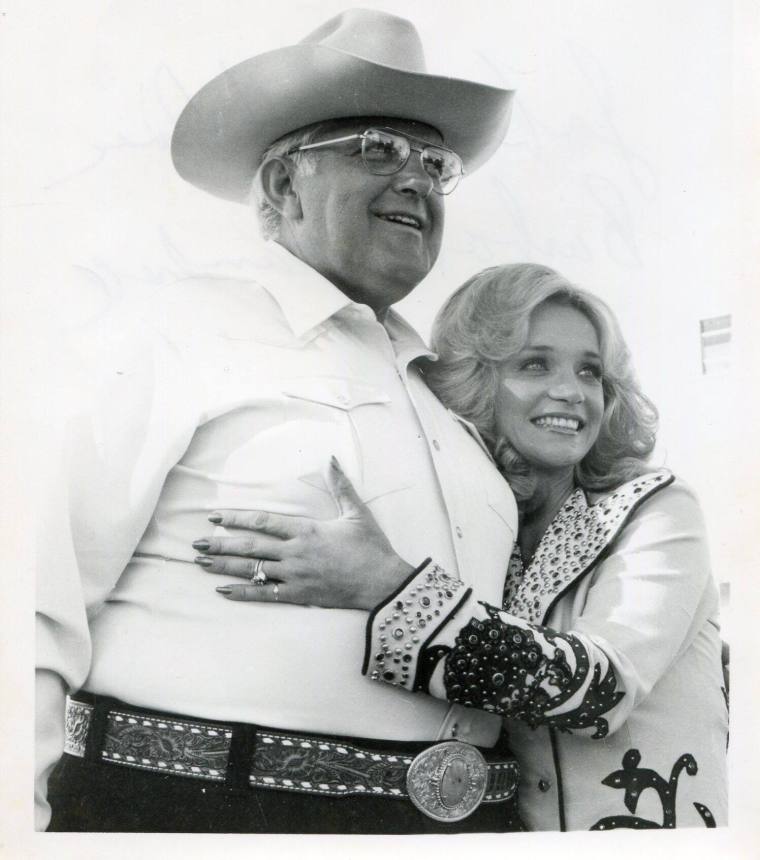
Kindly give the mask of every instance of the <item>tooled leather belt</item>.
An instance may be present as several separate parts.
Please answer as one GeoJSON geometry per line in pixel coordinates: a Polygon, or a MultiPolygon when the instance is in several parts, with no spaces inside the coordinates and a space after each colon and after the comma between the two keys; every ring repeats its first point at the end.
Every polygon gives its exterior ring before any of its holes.
{"type": "MultiPolygon", "coordinates": [[[[468,817],[481,803],[510,800],[515,794],[519,777],[518,764],[512,759],[491,760],[492,752],[486,751],[489,761],[478,748],[461,741],[443,741],[416,753],[370,750],[351,743],[256,727],[248,783],[252,787],[333,796],[374,796],[409,799],[421,812],[438,821],[455,822],[468,817]]],[[[107,709],[104,730],[95,755],[103,762],[154,772],[225,783],[235,726],[150,714],[120,706],[107,709]]],[[[65,753],[84,758],[95,709],[93,705],[67,697],[65,753]]]]}

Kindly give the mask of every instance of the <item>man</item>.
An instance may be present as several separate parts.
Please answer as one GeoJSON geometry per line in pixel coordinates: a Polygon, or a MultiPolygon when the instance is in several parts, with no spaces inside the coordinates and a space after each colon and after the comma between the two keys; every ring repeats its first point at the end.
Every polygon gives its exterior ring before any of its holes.
{"type": "MultiPolygon", "coordinates": [[[[218,508],[263,509],[314,517],[333,517],[336,509],[322,474],[336,455],[401,555],[419,560],[431,548],[451,572],[465,567],[498,602],[516,526],[515,502],[480,445],[429,393],[414,360],[429,353],[417,335],[390,309],[425,277],[437,258],[442,235],[445,193],[492,154],[506,132],[511,92],[427,74],[417,31],[402,18],[355,9],[330,20],[299,44],[249,59],[210,82],[187,105],[176,126],[171,150],[181,176],[217,196],[243,202],[252,194],[271,243],[255,255],[252,280],[193,279],[178,285],[104,334],[109,364],[91,379],[89,405],[70,422],[65,469],[51,500],[38,597],[38,754],[40,827],[46,826],[45,781],[64,747],[66,752],[50,780],[53,830],[309,832],[411,832],[515,829],[516,766],[500,740],[500,720],[418,696],[402,696],[365,681],[352,657],[365,634],[362,614],[300,607],[238,604],[215,597],[203,555],[195,561],[190,545],[218,508]]],[[[248,547],[254,581],[263,581],[255,547],[248,547]]]]}

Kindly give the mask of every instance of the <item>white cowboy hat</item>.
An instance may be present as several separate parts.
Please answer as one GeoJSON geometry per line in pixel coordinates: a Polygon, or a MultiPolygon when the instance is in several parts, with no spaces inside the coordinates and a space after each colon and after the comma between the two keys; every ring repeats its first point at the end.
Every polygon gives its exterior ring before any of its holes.
{"type": "Polygon", "coordinates": [[[478,83],[428,74],[419,35],[410,21],[375,10],[351,9],[333,17],[299,43],[250,58],[223,72],[200,89],[185,107],[175,126],[171,148],[174,165],[183,178],[200,188],[222,198],[245,203],[262,154],[271,143],[291,131],[324,120],[359,116],[392,117],[424,122],[441,132],[445,144],[460,155],[469,174],[492,155],[506,135],[513,92],[478,83]]]}

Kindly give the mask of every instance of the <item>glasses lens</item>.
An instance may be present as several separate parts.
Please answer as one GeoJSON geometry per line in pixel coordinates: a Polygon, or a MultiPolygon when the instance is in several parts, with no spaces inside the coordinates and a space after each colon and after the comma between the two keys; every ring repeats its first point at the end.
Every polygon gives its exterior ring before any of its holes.
{"type": "Polygon", "coordinates": [[[382,175],[392,174],[401,169],[408,159],[410,152],[410,146],[408,140],[400,136],[374,129],[365,132],[362,143],[362,156],[367,169],[372,173],[382,175]]]}
{"type": "Polygon", "coordinates": [[[432,179],[434,190],[441,194],[447,194],[454,190],[463,172],[462,163],[458,155],[450,150],[428,145],[422,152],[422,162],[425,170],[432,179]]]}

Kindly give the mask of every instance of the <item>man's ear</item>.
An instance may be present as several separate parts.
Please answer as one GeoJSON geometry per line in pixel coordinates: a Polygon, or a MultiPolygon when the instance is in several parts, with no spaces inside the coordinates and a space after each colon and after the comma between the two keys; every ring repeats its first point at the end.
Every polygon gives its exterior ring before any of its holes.
{"type": "Polygon", "coordinates": [[[275,157],[267,160],[261,168],[260,175],[261,188],[265,197],[272,207],[287,221],[293,221],[298,219],[303,215],[299,197],[293,183],[293,175],[295,168],[292,162],[284,158],[275,157]]]}

